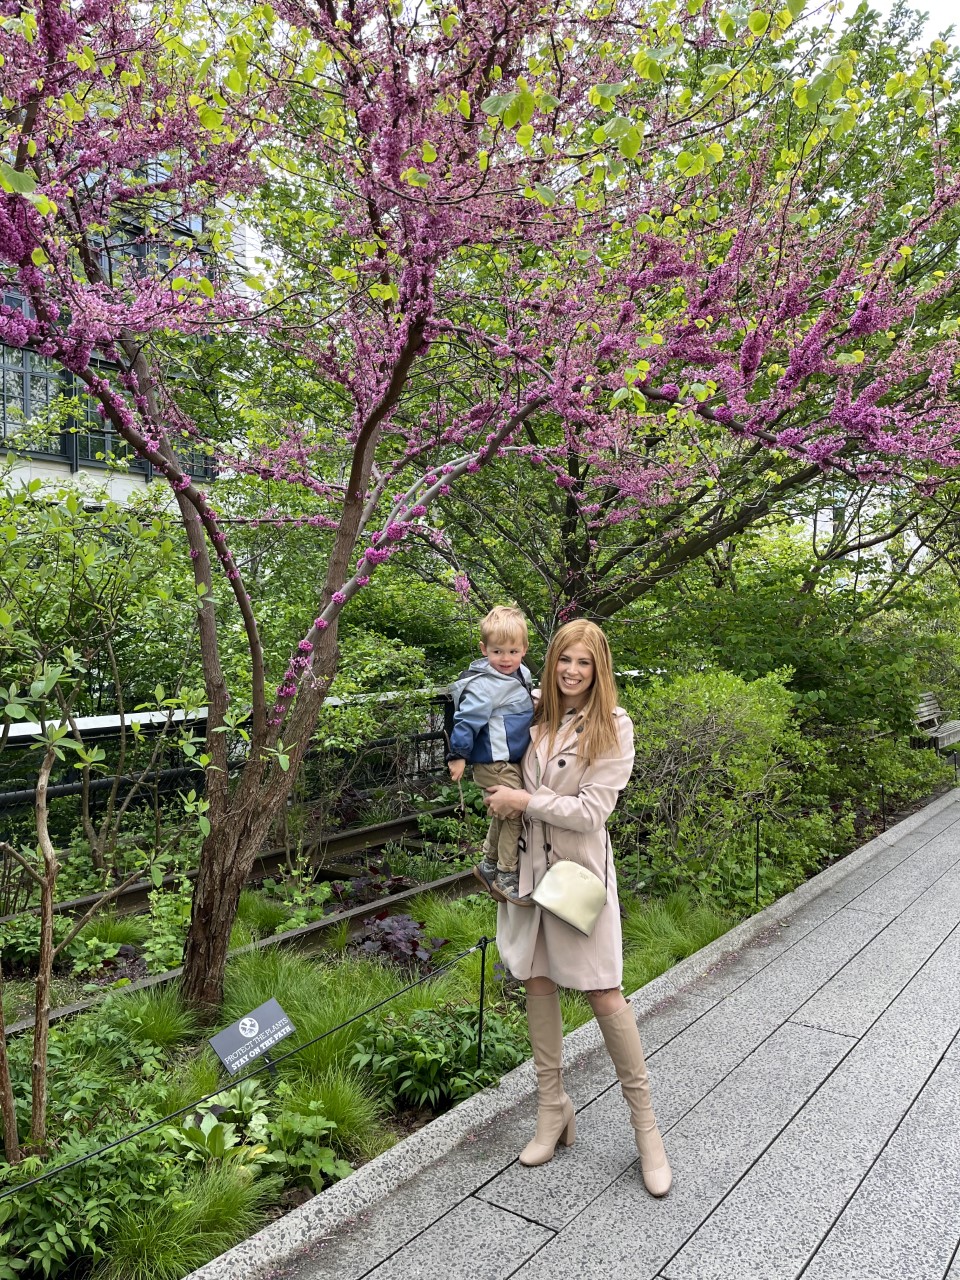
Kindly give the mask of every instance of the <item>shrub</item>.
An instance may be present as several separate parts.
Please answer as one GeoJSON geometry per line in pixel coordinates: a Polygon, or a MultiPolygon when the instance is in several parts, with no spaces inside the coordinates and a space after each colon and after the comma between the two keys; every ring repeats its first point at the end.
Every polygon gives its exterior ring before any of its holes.
{"type": "Polygon", "coordinates": [[[702,672],[627,695],[625,700],[635,719],[637,757],[628,807],[640,809],[649,822],[649,853],[662,858],[692,879],[708,883],[719,855],[738,840],[752,812],[772,810],[790,784],[785,753],[787,741],[798,737],[789,720],[794,698],[784,686],[785,673],[777,673],[749,683],[727,672],[702,672]]]}
{"type": "Polygon", "coordinates": [[[368,1019],[350,1066],[368,1071],[391,1103],[442,1111],[483,1087],[496,1083],[504,1072],[520,1064],[527,1056],[526,1038],[517,1021],[492,1012],[485,1014],[482,1063],[476,1066],[478,1009],[447,1006],[431,1010],[421,1010],[405,1020],[390,1014],[379,1023],[368,1019]]]}

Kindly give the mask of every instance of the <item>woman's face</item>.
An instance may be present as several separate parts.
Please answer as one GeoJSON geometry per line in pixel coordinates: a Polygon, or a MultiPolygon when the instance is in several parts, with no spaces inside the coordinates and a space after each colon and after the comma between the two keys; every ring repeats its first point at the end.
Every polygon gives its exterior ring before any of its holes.
{"type": "Polygon", "coordinates": [[[594,662],[589,650],[583,643],[575,643],[564,648],[558,657],[556,671],[557,687],[563,704],[566,709],[578,709],[586,700],[595,677],[594,662]]]}

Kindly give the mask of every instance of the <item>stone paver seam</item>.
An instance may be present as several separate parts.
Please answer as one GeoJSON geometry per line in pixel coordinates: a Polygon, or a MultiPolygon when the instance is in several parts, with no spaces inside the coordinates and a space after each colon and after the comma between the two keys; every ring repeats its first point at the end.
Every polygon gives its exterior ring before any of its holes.
{"type": "MultiPolygon", "coordinates": [[[[430,1222],[409,1239],[392,1251],[380,1258],[362,1275],[361,1280],[371,1275],[378,1269],[404,1251],[414,1246],[421,1236],[433,1229],[447,1217],[468,1200],[476,1199],[475,1193],[469,1193],[451,1205],[449,1209],[430,1222]]],[[[527,1255],[521,1265],[527,1262],[557,1235],[557,1230],[497,1204],[497,1211],[550,1232],[551,1237],[535,1250],[533,1254],[527,1255]]],[[[487,1202],[477,1201],[483,1205],[487,1202]]]]}
{"type": "Polygon", "coordinates": [[[941,1280],[949,1280],[950,1273],[952,1270],[957,1259],[958,1253],[960,1250],[960,1239],[958,1239],[958,1243],[954,1250],[943,1276],[941,1280]]]}
{"type": "MultiPolygon", "coordinates": [[[[742,1172],[720,1198],[706,1216],[683,1241],[666,1262],[667,1268],[708,1219],[712,1217],[740,1183],[764,1157],[769,1150],[832,1076],[840,1067],[859,1042],[879,1021],[895,1001],[923,970],[930,961],[960,927],[959,924],[942,940],[919,969],[908,980],[893,999],[889,1002],[860,1037],[841,1037],[851,1040],[850,1048],[837,1062],[833,1067],[774,1135],[757,1156],[742,1172]]],[[[960,1036],[959,1032],[954,1035],[938,1060],[915,1094],[908,1107],[882,1145],[876,1156],[836,1216],[828,1229],[802,1267],[795,1278],[797,1280],[808,1267],[813,1258],[859,1189],[865,1179],[906,1117],[912,1109],[929,1080],[945,1058],[954,1044],[960,1036]]],[[[770,1036],[766,1036],[746,1057],[751,1057],[770,1036]]],[[[717,1086],[717,1084],[702,1097],[706,1098],[717,1086]]],[[[814,1031],[823,1032],[823,1028],[807,1028],[814,1031]]],[[[699,1102],[683,1114],[688,1115],[699,1102]]],[[[669,1280],[665,1273],[661,1272],[664,1280],[669,1280]]],[[[792,1017],[788,1017],[785,1022],[793,1021],[792,1017]]],[[[841,1033],[829,1032],[829,1034],[841,1035],[841,1033]]],[[[794,1024],[806,1026],[803,1022],[794,1024]]],[[[776,1034],[774,1030],[770,1035],[776,1034]]]]}
{"type": "MultiPolygon", "coordinates": [[[[883,874],[868,887],[863,889],[845,905],[846,909],[863,910],[855,905],[859,899],[879,884],[895,870],[899,870],[927,848],[929,844],[946,834],[954,827],[960,824],[960,816],[946,826],[933,834],[913,851],[883,874]]],[[[916,895],[904,909],[905,910],[934,884],[955,868],[960,859],[960,850],[958,852],[956,861],[948,867],[933,881],[916,895]]]]}
{"type": "MultiPolygon", "coordinates": [[[[799,933],[791,941],[789,945],[772,957],[759,969],[745,977],[743,981],[726,992],[709,1007],[713,1008],[731,995],[740,990],[756,977],[763,973],[766,969],[775,964],[818,928],[845,910],[854,910],[861,914],[868,914],[875,915],[876,913],[852,906],[857,898],[852,898],[850,902],[839,905],[836,910],[820,919],[812,922],[809,928],[799,933]]],[[[881,875],[866,888],[860,891],[857,897],[861,896],[919,854],[931,843],[950,829],[950,827],[960,825],[960,816],[941,830],[935,832],[922,844],[881,875]]],[[[956,862],[943,871],[939,877],[926,886],[912,899],[905,905],[900,913],[887,922],[887,926],[892,923],[920,897],[942,878],[955,868],[956,862]]],[[[649,1055],[650,1059],[671,1041],[667,1040],[649,1055]]],[[[781,927],[788,927],[785,921],[781,927]]],[[[676,1032],[677,1036],[683,1032],[676,1032]]],[[[960,854],[957,861],[960,862],[960,854]]],[[[856,957],[851,956],[851,960],[856,957]]],[[[701,1013],[700,1017],[705,1016],[701,1013]]],[[[749,919],[749,916],[743,918],[749,919]]]]}
{"type": "Polygon", "coordinates": [[[800,1280],[863,1184],[895,1135],[910,1113],[934,1074],[941,1065],[960,1034],[958,1033],[953,1036],[944,1052],[940,1056],[915,1094],[908,1107],[892,1130],[867,1168],[851,1193],[824,1233],[819,1241],[796,1275],[795,1280],[800,1280]]]}

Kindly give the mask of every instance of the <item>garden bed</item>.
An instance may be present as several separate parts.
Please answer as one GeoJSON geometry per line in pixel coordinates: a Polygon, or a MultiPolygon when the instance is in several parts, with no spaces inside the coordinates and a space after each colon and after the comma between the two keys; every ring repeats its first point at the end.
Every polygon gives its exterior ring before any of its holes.
{"type": "MultiPolygon", "coordinates": [[[[482,955],[477,950],[408,991],[401,990],[496,929],[492,900],[479,894],[455,901],[429,894],[420,901],[421,928],[385,943],[381,933],[316,958],[270,949],[234,957],[229,967],[223,1024],[276,995],[297,1029],[289,1045],[313,1042],[278,1065],[277,1075],[232,1086],[190,1015],[180,1007],[174,987],[113,994],[99,1007],[51,1030],[51,1158],[60,1164],[186,1106],[187,1115],[0,1204],[0,1246],[38,1271],[46,1255],[51,1276],[96,1273],[110,1280],[153,1280],[181,1276],[255,1230],[268,1217],[289,1209],[521,1061],[528,1054],[522,1010],[491,946],[487,960],[487,1005],[483,1063],[476,1066],[476,1012],[482,955]],[[336,1030],[361,1010],[391,996],[397,997],[373,1017],[336,1030]],[[212,1107],[192,1104],[218,1090],[222,1092],[212,1107]],[[425,960],[411,955],[412,940],[427,953],[425,960]],[[362,951],[373,940],[376,954],[362,951]]],[[[637,987],[725,931],[733,921],[678,894],[662,903],[625,902],[626,982],[637,987]]],[[[590,1019],[590,1009],[580,995],[563,993],[566,1030],[590,1019]]],[[[20,1039],[10,1045],[16,1076],[29,1071],[29,1045],[20,1039]]],[[[32,1158],[20,1177],[43,1166],[32,1158]]]]}

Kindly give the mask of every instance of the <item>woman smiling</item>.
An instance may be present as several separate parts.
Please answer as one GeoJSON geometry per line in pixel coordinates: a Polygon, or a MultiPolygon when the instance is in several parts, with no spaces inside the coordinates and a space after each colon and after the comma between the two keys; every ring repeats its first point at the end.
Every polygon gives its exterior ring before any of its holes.
{"type": "Polygon", "coordinates": [[[622,941],[616,875],[606,823],[631,773],[634,755],[632,721],[618,704],[610,650],[604,633],[592,621],[576,620],[558,629],[548,647],[530,746],[522,762],[524,789],[497,787],[487,793],[487,806],[498,818],[522,812],[526,847],[520,858],[520,894],[531,893],[554,862],[570,860],[584,866],[606,885],[606,900],[589,937],[541,908],[523,909],[504,902],[498,909],[497,942],[504,965],[525,985],[528,1023],[538,1083],[537,1134],[519,1156],[521,1164],[536,1165],[551,1160],[558,1142],[573,1144],[576,1126],[574,1108],[563,1087],[561,1069],[563,1032],[557,985],[583,991],[594,1011],[631,1115],[645,1185],[651,1194],[662,1197],[670,1188],[672,1175],[651,1105],[649,1083],[636,1021],[622,993],[622,941]]]}

